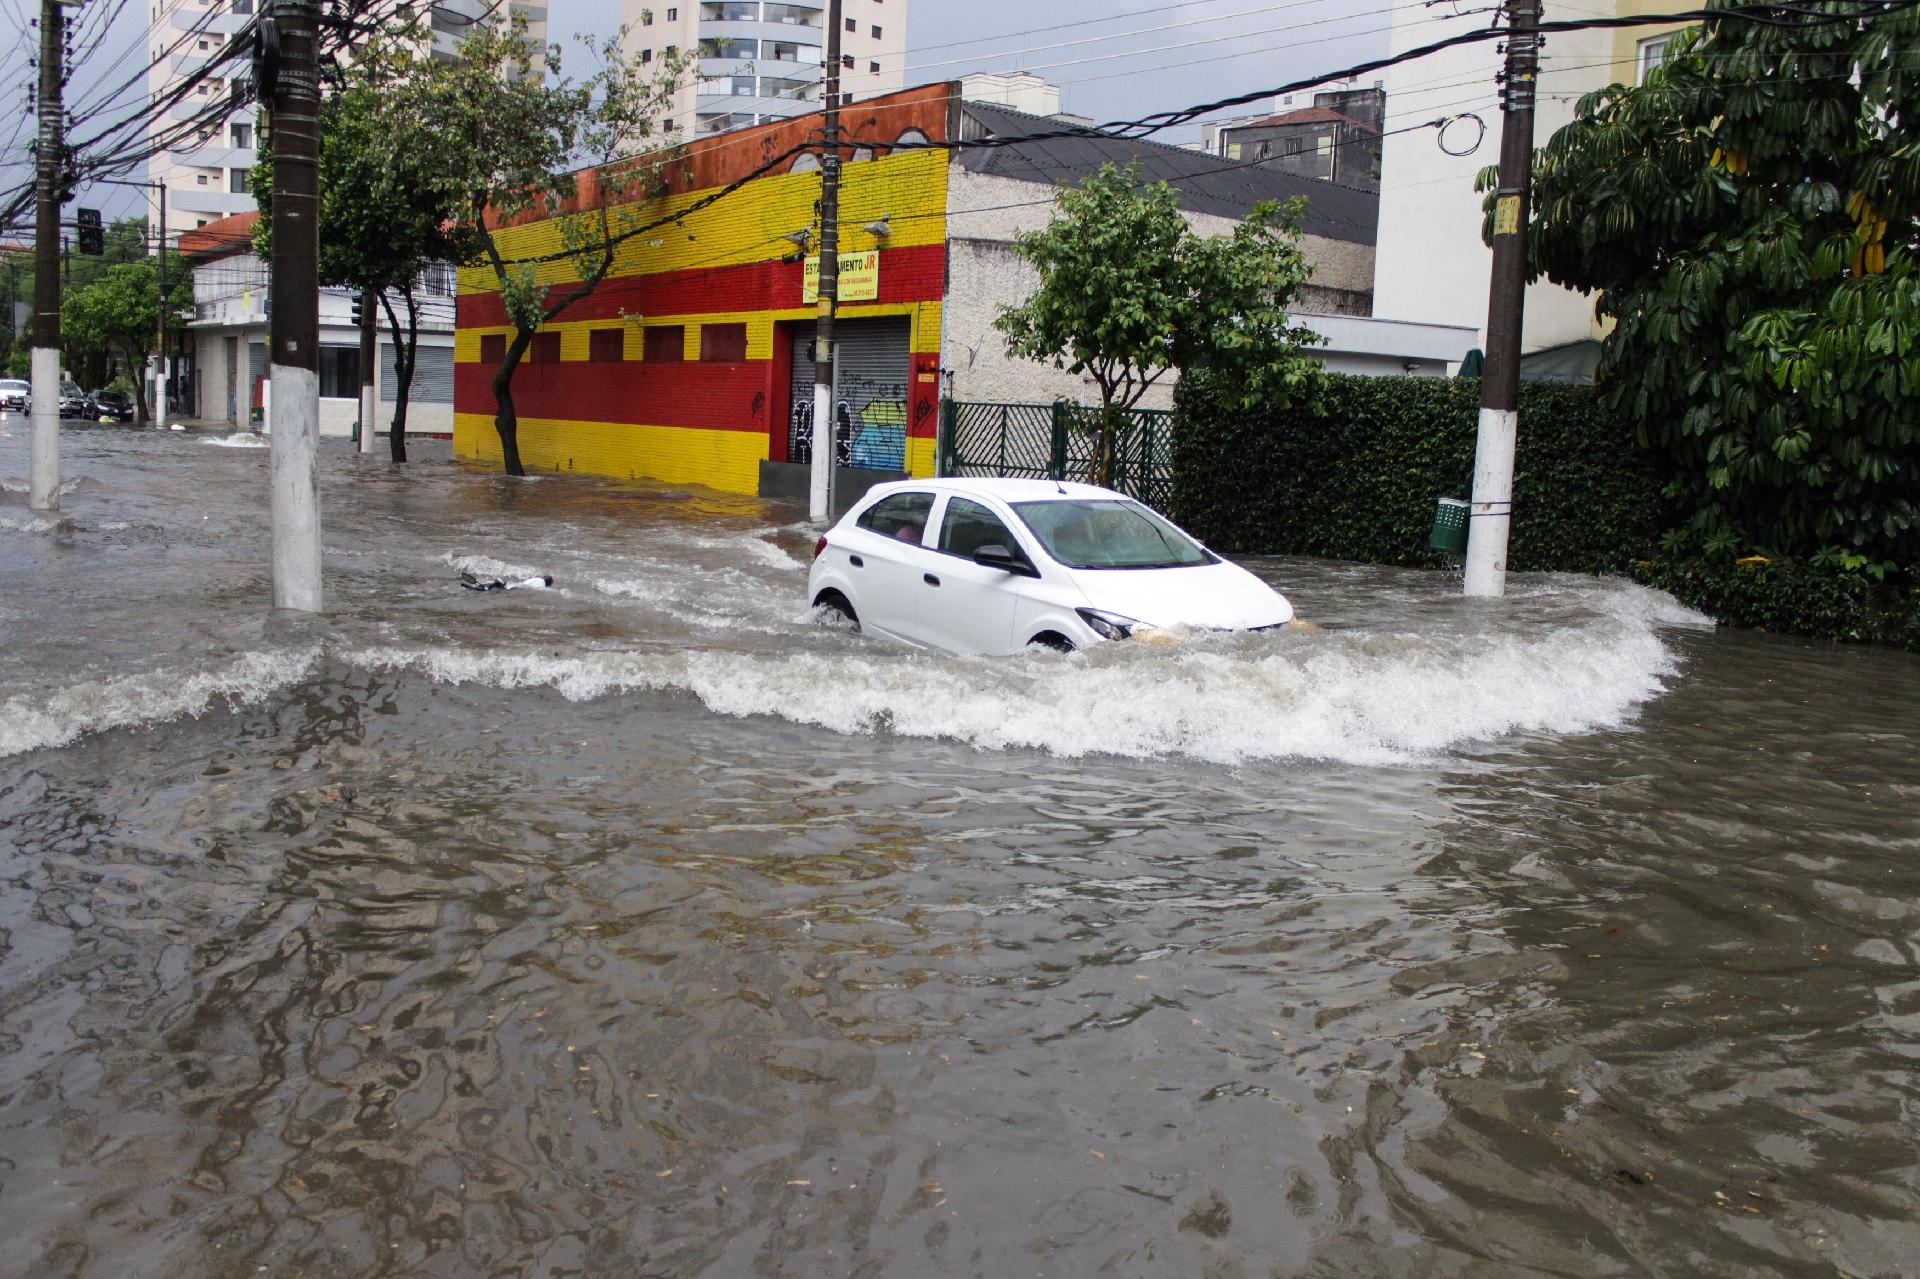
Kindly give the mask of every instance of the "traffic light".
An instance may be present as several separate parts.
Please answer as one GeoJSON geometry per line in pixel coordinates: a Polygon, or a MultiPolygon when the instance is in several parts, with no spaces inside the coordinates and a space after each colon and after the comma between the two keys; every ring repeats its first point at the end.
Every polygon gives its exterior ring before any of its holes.
{"type": "Polygon", "coordinates": [[[97,256],[104,252],[104,236],[100,210],[82,208],[77,210],[77,250],[83,254],[97,256]]]}
{"type": "Polygon", "coordinates": [[[357,329],[363,326],[363,294],[355,292],[351,300],[351,325],[357,329]]]}

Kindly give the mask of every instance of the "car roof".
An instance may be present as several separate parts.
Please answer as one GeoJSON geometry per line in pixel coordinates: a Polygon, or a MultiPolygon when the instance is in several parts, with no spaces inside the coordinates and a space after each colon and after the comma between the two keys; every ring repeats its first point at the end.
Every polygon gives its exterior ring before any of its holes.
{"type": "Polygon", "coordinates": [[[872,487],[867,496],[874,499],[901,492],[934,492],[976,497],[985,496],[1007,503],[1098,499],[1129,500],[1125,494],[1090,484],[1068,480],[989,477],[942,477],[893,481],[872,487]]]}

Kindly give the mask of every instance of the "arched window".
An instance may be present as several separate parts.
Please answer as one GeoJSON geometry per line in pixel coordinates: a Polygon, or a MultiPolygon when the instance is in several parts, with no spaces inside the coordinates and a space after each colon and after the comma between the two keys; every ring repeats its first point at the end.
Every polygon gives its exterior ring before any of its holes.
{"type": "Polygon", "coordinates": [[[804,152],[795,158],[790,167],[790,172],[806,172],[819,170],[821,166],[820,158],[812,152],[804,152]]]}
{"type": "Polygon", "coordinates": [[[929,142],[928,136],[922,131],[916,128],[909,128],[903,132],[896,138],[895,145],[923,145],[929,142]]]}

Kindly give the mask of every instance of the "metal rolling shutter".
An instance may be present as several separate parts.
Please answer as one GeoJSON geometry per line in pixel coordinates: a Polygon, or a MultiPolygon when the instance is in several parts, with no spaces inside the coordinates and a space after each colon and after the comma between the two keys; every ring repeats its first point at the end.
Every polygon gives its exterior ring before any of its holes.
{"type": "MultiPolygon", "coordinates": [[[[453,400],[454,365],[452,348],[445,346],[428,346],[423,343],[416,348],[416,368],[409,396],[410,404],[451,404],[453,400]]],[[[383,400],[393,402],[397,389],[397,376],[395,370],[395,347],[384,341],[381,345],[380,380],[380,393],[383,400]]]]}
{"type": "MultiPolygon", "coordinates": [[[[893,471],[904,470],[908,391],[911,375],[908,320],[904,317],[887,317],[836,322],[837,370],[834,413],[839,464],[862,468],[893,471]]],[[[793,343],[792,396],[789,418],[789,460],[796,462],[810,462],[815,369],[810,351],[812,333],[804,327],[797,332],[793,343]]]]}
{"type": "Polygon", "coordinates": [[[267,360],[267,350],[265,344],[249,342],[247,347],[248,357],[248,382],[246,390],[249,395],[257,380],[265,377],[268,373],[267,360]]]}

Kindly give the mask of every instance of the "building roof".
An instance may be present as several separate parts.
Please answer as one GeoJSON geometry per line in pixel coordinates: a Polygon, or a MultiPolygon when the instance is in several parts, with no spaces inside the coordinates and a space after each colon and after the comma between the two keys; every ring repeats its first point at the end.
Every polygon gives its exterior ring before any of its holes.
{"type": "Polygon", "coordinates": [[[1335,110],[1321,106],[1311,106],[1254,120],[1238,122],[1222,126],[1222,132],[1290,125],[1321,124],[1344,124],[1371,133],[1379,132],[1374,127],[1335,110]]]}
{"type": "Polygon", "coordinates": [[[1225,161],[1217,156],[1160,143],[1076,127],[1053,118],[1034,116],[993,104],[966,102],[961,109],[968,118],[965,137],[1019,138],[1071,130],[1068,136],[1043,138],[1000,146],[960,148],[956,160],[968,172],[1051,185],[1074,183],[1094,174],[1105,163],[1121,165],[1138,159],[1149,179],[1166,181],[1180,192],[1184,209],[1231,218],[1243,217],[1257,202],[1303,196],[1308,201],[1301,228],[1310,235],[1372,245],[1376,240],[1379,194],[1247,163],[1225,161]]]}
{"type": "Polygon", "coordinates": [[[217,219],[195,229],[181,232],[178,239],[178,249],[182,256],[209,259],[252,251],[252,232],[258,219],[258,211],[248,211],[217,219]]]}

